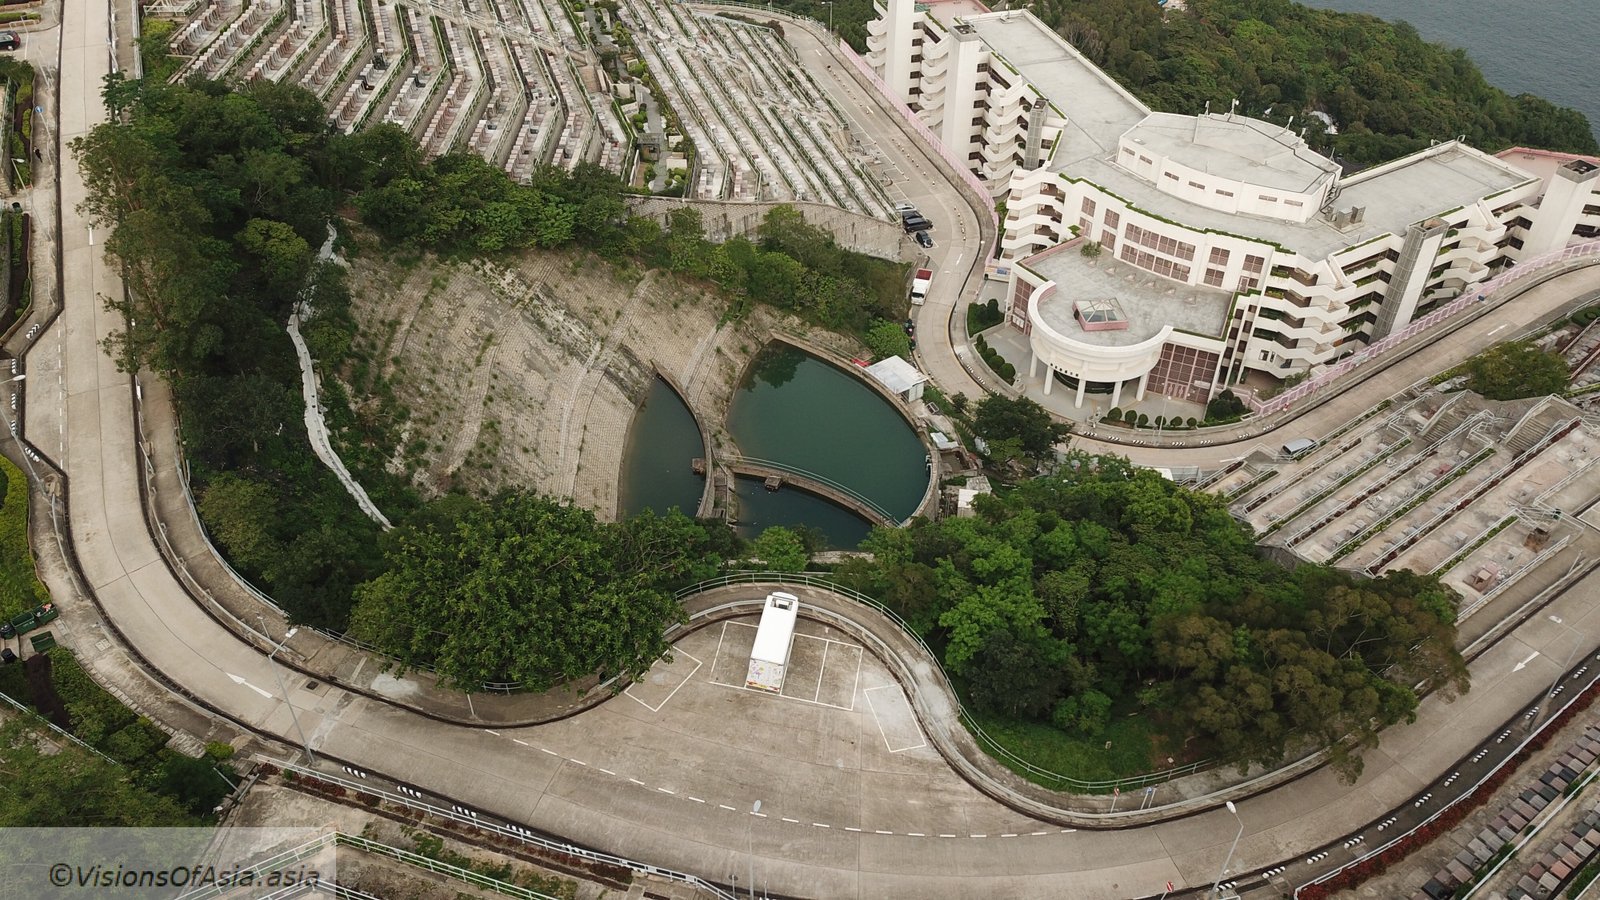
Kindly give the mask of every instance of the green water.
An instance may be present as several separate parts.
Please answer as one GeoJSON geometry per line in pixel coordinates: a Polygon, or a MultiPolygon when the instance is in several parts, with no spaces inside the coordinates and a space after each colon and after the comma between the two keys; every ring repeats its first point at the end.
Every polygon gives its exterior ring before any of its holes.
{"type": "Polygon", "coordinates": [[[664,380],[657,378],[644,402],[636,413],[628,431],[620,489],[620,510],[625,515],[633,515],[648,507],[663,513],[675,506],[690,517],[696,513],[704,485],[704,479],[692,473],[691,460],[704,456],[704,444],[692,414],[679,396],[664,380]]]}
{"type": "Polygon", "coordinates": [[[817,530],[825,539],[828,547],[836,549],[854,549],[867,535],[872,524],[854,513],[829,501],[787,485],[777,492],[768,492],[760,479],[741,477],[735,479],[734,492],[737,499],[738,518],[737,533],[748,539],[753,539],[769,526],[780,525],[788,527],[804,526],[817,530]]]}
{"type": "MultiPolygon", "coordinates": [[[[781,343],[773,343],[759,354],[730,403],[727,428],[744,456],[778,461],[823,476],[862,494],[901,520],[915,512],[925,494],[928,477],[925,448],[892,404],[856,378],[811,355],[781,343]]],[[[814,496],[788,487],[768,494],[759,483],[740,478],[738,486],[740,531],[750,537],[769,525],[807,525],[822,530],[834,547],[853,548],[867,532],[868,524],[852,513],[814,496]]]]}

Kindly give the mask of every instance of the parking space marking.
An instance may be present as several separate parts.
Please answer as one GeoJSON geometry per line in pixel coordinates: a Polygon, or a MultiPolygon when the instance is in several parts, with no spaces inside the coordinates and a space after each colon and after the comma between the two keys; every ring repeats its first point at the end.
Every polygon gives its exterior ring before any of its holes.
{"type": "Polygon", "coordinates": [[[695,665],[658,705],[652,706],[631,693],[634,685],[631,685],[623,692],[652,712],[659,712],[685,684],[687,684],[703,665],[702,661],[685,651],[675,648],[673,652],[693,661],[695,665]]]}
{"type": "MultiPolygon", "coordinates": [[[[896,753],[923,748],[927,746],[926,739],[922,736],[920,728],[916,728],[920,741],[916,744],[898,748],[894,747],[890,741],[882,720],[875,705],[870,696],[872,691],[892,689],[898,690],[898,686],[891,684],[865,689],[862,693],[884,740],[886,747],[890,753],[896,753]]],[[[915,726],[913,717],[913,728],[915,726]]]]}
{"type": "MultiPolygon", "coordinates": [[[[791,664],[794,656],[793,644],[803,638],[824,643],[823,659],[824,663],[818,672],[818,686],[813,696],[819,697],[821,685],[826,674],[825,662],[831,645],[836,645],[856,651],[856,673],[855,680],[858,685],[864,650],[860,645],[815,635],[795,633],[791,643],[791,664]]],[[[718,645],[717,655],[713,658],[709,678],[710,683],[719,687],[743,691],[769,697],[775,695],[771,692],[741,684],[732,684],[715,680],[716,665],[721,661],[721,651],[729,626],[757,630],[757,626],[745,622],[724,622],[718,645]]],[[[781,691],[774,696],[794,701],[849,712],[854,712],[854,687],[849,706],[796,696],[781,691]]],[[[786,680],[785,688],[789,687],[786,680]]]]}

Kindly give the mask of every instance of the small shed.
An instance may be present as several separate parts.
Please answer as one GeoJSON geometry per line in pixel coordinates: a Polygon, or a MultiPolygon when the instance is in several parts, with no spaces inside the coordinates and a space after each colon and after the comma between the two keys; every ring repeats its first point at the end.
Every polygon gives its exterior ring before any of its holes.
{"type": "Polygon", "coordinates": [[[898,356],[885,358],[865,368],[866,373],[906,402],[920,399],[927,376],[906,360],[898,356]]]}

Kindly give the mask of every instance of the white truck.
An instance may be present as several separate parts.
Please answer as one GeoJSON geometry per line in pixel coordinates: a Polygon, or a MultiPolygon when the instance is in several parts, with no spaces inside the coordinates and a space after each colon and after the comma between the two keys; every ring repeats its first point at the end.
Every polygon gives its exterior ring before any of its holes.
{"type": "Polygon", "coordinates": [[[925,301],[927,292],[930,286],[933,275],[933,270],[926,268],[922,268],[917,270],[914,276],[910,292],[910,301],[912,305],[922,305],[925,301]]]}
{"type": "Polygon", "coordinates": [[[766,597],[747,672],[747,687],[775,693],[781,692],[799,607],[798,597],[784,592],[773,592],[766,597]]]}

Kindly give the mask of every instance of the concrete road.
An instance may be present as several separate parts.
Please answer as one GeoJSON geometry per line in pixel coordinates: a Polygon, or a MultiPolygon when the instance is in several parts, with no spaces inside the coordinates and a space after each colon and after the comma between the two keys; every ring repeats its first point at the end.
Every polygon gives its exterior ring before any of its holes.
{"type": "MultiPolygon", "coordinates": [[[[66,160],[62,173],[65,312],[57,327],[64,354],[66,439],[60,460],[70,478],[70,523],[83,573],[105,614],[146,660],[201,701],[251,728],[296,744],[300,730],[321,753],[612,852],[721,879],[747,864],[746,846],[754,849],[758,882],[776,892],[825,897],[1117,897],[1157,892],[1168,879],[1187,885],[1209,883],[1232,835],[1233,819],[1223,811],[1124,832],[1065,832],[1032,823],[980,795],[920,749],[895,704],[906,700],[867,657],[843,707],[758,695],[722,684],[709,632],[691,636],[683,649],[711,667],[678,677],[677,695],[616,699],[597,710],[551,726],[500,732],[443,724],[293,675],[280,687],[279,670],[204,613],[181,588],[156,551],[140,512],[131,381],[102,352],[98,342],[119,324],[99,299],[122,289],[76,206],[85,191],[74,162],[66,160]],[[757,798],[764,801],[762,817],[746,812],[757,798]]],[[[1415,725],[1396,729],[1369,758],[1368,774],[1352,789],[1323,772],[1239,805],[1247,830],[1235,862],[1242,869],[1276,861],[1378,814],[1439,772],[1480,732],[1541,691],[1572,639],[1566,632],[1532,626],[1479,659],[1472,701],[1451,705],[1429,702],[1415,725]]],[[[67,140],[101,120],[97,87],[108,66],[104,3],[66,0],[62,76],[62,139],[67,140]]],[[[1555,610],[1593,641],[1600,628],[1582,604],[1571,599],[1555,610]]],[[[50,404],[52,387],[29,380],[29,401],[50,404]]],[[[829,644],[829,654],[849,660],[854,651],[829,644]]]]}
{"type": "Polygon", "coordinates": [[[881,165],[874,170],[888,173],[888,191],[895,200],[911,202],[934,223],[934,247],[923,254],[935,274],[926,303],[911,310],[916,327],[918,365],[949,395],[959,392],[976,399],[985,395],[985,389],[961,363],[965,354],[964,303],[975,297],[994,238],[987,207],[980,216],[974,207],[982,202],[957,185],[957,178],[942,159],[936,157],[857,70],[834,51],[835,40],[806,21],[774,13],[772,17],[785,22],[785,37],[795,46],[800,60],[816,82],[828,91],[854,129],[875,144],[882,154],[881,165]],[[962,338],[952,338],[953,327],[962,338]]]}

